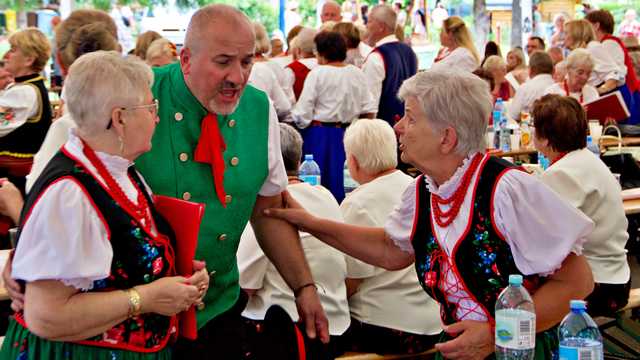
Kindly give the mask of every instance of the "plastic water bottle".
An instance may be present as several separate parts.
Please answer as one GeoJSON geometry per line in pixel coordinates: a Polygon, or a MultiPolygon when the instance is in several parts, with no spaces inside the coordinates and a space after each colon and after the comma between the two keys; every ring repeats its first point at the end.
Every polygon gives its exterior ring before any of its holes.
{"type": "Polygon", "coordinates": [[[352,178],[347,165],[347,161],[345,161],[343,169],[343,179],[345,195],[349,193],[355,189],[358,185],[358,183],[352,178]]]}
{"type": "Polygon", "coordinates": [[[538,152],[538,163],[542,169],[542,170],[546,170],[549,167],[550,163],[549,159],[548,159],[540,152],[538,152]]]}
{"type": "Polygon", "coordinates": [[[313,154],[306,154],[304,162],[301,165],[299,169],[299,176],[302,181],[308,183],[312,185],[320,185],[321,181],[321,174],[320,169],[317,163],[313,159],[313,154]]]}
{"type": "Polygon", "coordinates": [[[505,125],[501,127],[500,132],[499,141],[500,139],[500,149],[504,152],[509,152],[511,149],[511,130],[506,127],[506,125],[505,125]]]}
{"type": "Polygon", "coordinates": [[[493,114],[493,121],[494,119],[493,126],[493,147],[496,149],[500,149],[500,134],[501,126],[500,128],[501,122],[501,113],[498,111],[494,111],[493,114]]]}
{"type": "Polygon", "coordinates": [[[509,275],[509,286],[504,289],[500,294],[496,302],[495,309],[495,354],[497,359],[503,359],[516,360],[525,359],[530,360],[534,359],[536,335],[535,327],[536,323],[536,316],[533,302],[528,292],[522,285],[523,279],[521,275],[509,275]]]}
{"type": "Polygon", "coordinates": [[[592,137],[593,136],[588,135],[587,138],[587,149],[591,151],[595,156],[599,158],[600,156],[600,149],[598,145],[593,142],[592,137]]]}
{"type": "Polygon", "coordinates": [[[558,331],[560,347],[559,348],[559,356],[560,360],[603,360],[603,341],[597,325],[586,311],[586,302],[581,300],[571,300],[570,305],[571,311],[562,321],[559,327],[558,331]]]}

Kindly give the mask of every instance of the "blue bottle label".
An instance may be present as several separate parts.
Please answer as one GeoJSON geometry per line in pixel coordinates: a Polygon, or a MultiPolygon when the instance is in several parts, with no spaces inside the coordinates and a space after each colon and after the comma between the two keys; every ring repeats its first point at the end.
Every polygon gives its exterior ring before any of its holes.
{"type": "Polygon", "coordinates": [[[308,183],[311,185],[320,185],[320,176],[316,175],[300,175],[299,177],[303,182],[308,183]]]}
{"type": "Polygon", "coordinates": [[[598,351],[598,349],[591,347],[580,347],[562,346],[562,344],[559,348],[559,360],[599,360],[600,358],[598,351]]]}

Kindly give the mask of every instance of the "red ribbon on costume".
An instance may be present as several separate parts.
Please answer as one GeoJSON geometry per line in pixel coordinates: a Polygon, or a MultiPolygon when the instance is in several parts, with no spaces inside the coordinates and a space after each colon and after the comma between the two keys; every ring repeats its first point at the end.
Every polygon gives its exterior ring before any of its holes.
{"type": "Polygon", "coordinates": [[[224,189],[224,170],[225,166],[223,157],[223,153],[226,149],[226,145],[220,131],[218,126],[217,115],[213,114],[207,114],[203,119],[201,125],[201,132],[196,149],[195,148],[194,161],[202,163],[209,164],[211,167],[216,192],[221,205],[226,208],[226,203],[225,201],[226,193],[224,189]]]}

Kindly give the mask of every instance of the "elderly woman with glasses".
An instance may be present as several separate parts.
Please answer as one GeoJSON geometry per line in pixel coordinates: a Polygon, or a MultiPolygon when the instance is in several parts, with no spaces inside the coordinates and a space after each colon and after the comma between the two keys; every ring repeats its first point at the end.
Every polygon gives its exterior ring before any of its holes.
{"type": "Polygon", "coordinates": [[[592,71],[594,67],[594,62],[589,52],[584,49],[576,49],[570,53],[565,62],[567,76],[560,82],[556,82],[545,91],[546,94],[556,94],[566,96],[570,96],[576,99],[581,104],[585,104],[600,98],[597,89],[588,83],[592,71]]]}
{"type": "Polygon", "coordinates": [[[396,126],[399,137],[402,160],[411,163],[423,174],[409,185],[383,227],[364,227],[342,224],[315,217],[303,210],[290,196],[286,196],[288,209],[270,209],[268,213],[293,223],[340,250],[363,261],[389,269],[401,269],[415,262],[418,280],[426,292],[440,303],[444,332],[436,347],[444,357],[453,359],[484,358],[491,355],[499,338],[494,339],[495,303],[500,291],[507,286],[510,274],[522,274],[535,304],[537,337],[532,336],[530,346],[535,345],[536,359],[550,358],[557,347],[555,327],[569,310],[569,300],[585,298],[593,290],[593,280],[587,261],[580,254],[581,246],[594,224],[579,211],[558,197],[552,190],[510,163],[485,153],[485,136],[491,105],[491,96],[485,82],[472,74],[448,71],[425,71],[404,82],[398,95],[405,101],[405,115],[396,126]]]}
{"type": "Polygon", "coordinates": [[[133,165],[133,160],[151,148],[151,138],[158,120],[157,103],[152,98],[150,87],[153,77],[149,68],[139,60],[125,59],[115,52],[98,51],[84,56],[74,62],[65,81],[67,108],[77,125],[60,151],[49,163],[30,191],[22,214],[12,275],[25,284],[24,310],[16,313],[10,323],[1,354],[4,359],[38,358],[55,359],[168,359],[172,351],[167,347],[176,330],[176,314],[200,303],[208,287],[208,275],[202,263],[194,262],[195,274],[189,278],[175,276],[175,259],[171,229],[155,210],[149,189],[133,165]]]}

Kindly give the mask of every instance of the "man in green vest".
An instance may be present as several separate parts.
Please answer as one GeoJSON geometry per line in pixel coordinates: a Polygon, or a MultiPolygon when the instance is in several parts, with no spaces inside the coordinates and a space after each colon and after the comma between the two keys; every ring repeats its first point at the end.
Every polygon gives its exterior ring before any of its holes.
{"type": "Polygon", "coordinates": [[[159,121],[152,143],[152,150],[137,160],[136,164],[155,193],[206,204],[204,219],[199,234],[196,258],[205,261],[211,277],[209,290],[197,311],[198,337],[196,341],[181,340],[177,345],[176,354],[179,358],[200,358],[207,356],[223,359],[239,359],[242,353],[242,325],[240,315],[246,303],[246,297],[240,296],[236,253],[241,233],[249,220],[263,249],[294,291],[300,315],[309,337],[328,341],[327,320],[320,304],[309,268],[304,256],[296,229],[282,221],[264,216],[263,209],[283,206],[281,192],[286,189],[287,179],[280,151],[279,129],[275,111],[265,93],[247,85],[253,61],[255,36],[251,22],[238,9],[218,4],[202,8],[194,14],[188,28],[180,62],[156,69],[153,94],[159,101],[159,121]]]}

